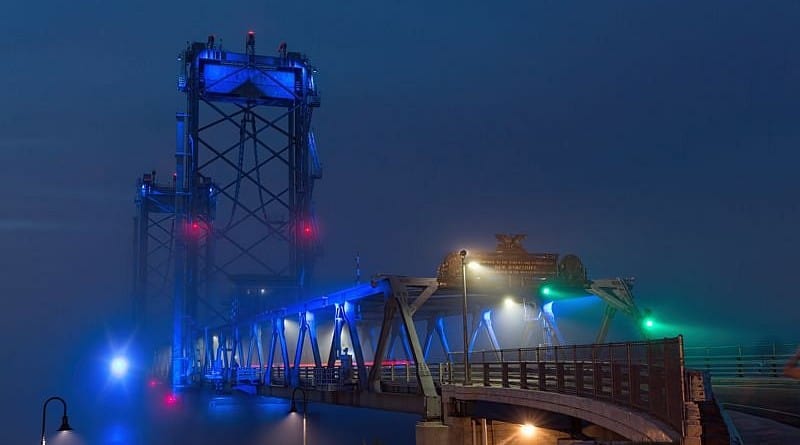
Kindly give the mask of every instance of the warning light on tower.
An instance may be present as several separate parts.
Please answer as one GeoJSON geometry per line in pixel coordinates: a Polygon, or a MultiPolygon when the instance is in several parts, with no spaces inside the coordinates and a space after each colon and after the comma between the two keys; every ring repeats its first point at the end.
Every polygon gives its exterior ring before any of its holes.
{"type": "Polygon", "coordinates": [[[207,233],[208,225],[204,221],[200,220],[194,220],[185,224],[185,229],[186,236],[192,237],[196,238],[201,237],[207,233]]]}

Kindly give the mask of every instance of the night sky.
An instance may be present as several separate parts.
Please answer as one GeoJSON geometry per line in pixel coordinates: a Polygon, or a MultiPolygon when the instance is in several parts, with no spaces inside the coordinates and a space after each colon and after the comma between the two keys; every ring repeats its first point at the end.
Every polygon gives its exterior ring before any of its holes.
{"type": "Polygon", "coordinates": [[[189,42],[215,33],[228,50],[243,51],[246,30],[256,31],[258,53],[273,54],[280,40],[309,56],[318,68],[323,104],[313,118],[325,175],[315,194],[325,253],[317,265],[317,282],[334,289],[353,282],[353,255],[359,251],[364,275],[382,272],[431,277],[445,253],[465,247],[493,249],[495,232],[528,233],[527,250],[579,254],[593,277],[636,276],[636,298],[695,344],[797,340],[796,274],[800,216],[798,166],[800,142],[800,3],[793,1],[586,1],[469,1],[209,2],[40,1],[5,4],[0,16],[2,67],[0,71],[0,183],[5,197],[0,212],[0,321],[5,345],[0,352],[4,425],[13,425],[11,444],[37,437],[41,399],[68,388],[99,347],[124,340],[115,322],[129,316],[135,181],[144,171],[173,172],[174,114],[185,99],[175,90],[176,54],[189,42]]]}

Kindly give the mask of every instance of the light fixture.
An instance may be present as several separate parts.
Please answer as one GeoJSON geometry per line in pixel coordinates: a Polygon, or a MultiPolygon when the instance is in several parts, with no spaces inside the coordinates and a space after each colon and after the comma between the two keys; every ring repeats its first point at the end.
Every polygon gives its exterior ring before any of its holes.
{"type": "Polygon", "coordinates": [[[289,413],[292,414],[297,412],[297,409],[295,399],[295,395],[298,390],[302,392],[303,401],[302,434],[302,444],[305,445],[307,444],[307,409],[308,397],[307,393],[304,389],[299,387],[295,387],[292,392],[291,403],[289,413]]]}
{"type": "MultiPolygon", "coordinates": [[[[467,252],[464,248],[459,253],[462,268],[463,290],[462,314],[463,336],[463,352],[464,356],[463,360],[464,364],[464,385],[470,385],[471,383],[469,361],[467,314],[468,309],[467,298],[467,264],[466,260],[467,252]]],[[[475,263],[471,262],[470,265],[475,263]]]]}
{"type": "Polygon", "coordinates": [[[128,360],[122,356],[117,356],[112,359],[110,366],[110,370],[112,375],[117,378],[121,378],[125,376],[128,370],[129,366],[128,360]]]}
{"type": "Polygon", "coordinates": [[[72,431],[73,429],[69,424],[68,420],[67,411],[67,405],[64,399],[60,397],[55,396],[49,398],[44,402],[43,406],[42,417],[41,440],[41,445],[46,445],[46,410],[47,406],[51,401],[56,400],[60,401],[63,406],[63,412],[61,425],[57,431],[61,432],[72,431]]]}
{"type": "Polygon", "coordinates": [[[520,430],[523,435],[527,437],[529,437],[533,436],[535,432],[535,428],[533,425],[529,424],[525,424],[521,425],[520,430]]]}

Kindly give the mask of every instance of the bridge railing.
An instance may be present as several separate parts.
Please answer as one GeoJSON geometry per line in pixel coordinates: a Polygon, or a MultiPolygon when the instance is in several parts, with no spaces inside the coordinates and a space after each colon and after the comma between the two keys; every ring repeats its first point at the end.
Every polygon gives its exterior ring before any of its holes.
{"type": "Polygon", "coordinates": [[[714,379],[765,378],[776,378],[783,377],[783,368],[785,363],[795,352],[797,345],[793,343],[770,343],[766,344],[736,345],[689,347],[685,347],[685,357],[686,367],[706,371],[714,379]]]}
{"type": "MultiPolygon", "coordinates": [[[[682,427],[685,392],[682,338],[676,338],[651,341],[602,344],[541,347],[508,350],[475,352],[470,355],[471,384],[492,387],[515,388],[569,394],[600,400],[631,407],[647,412],[666,422],[680,431],[682,427]]],[[[444,383],[464,384],[463,352],[451,355],[450,367],[444,383]]]]}
{"type": "MultiPolygon", "coordinates": [[[[358,378],[358,367],[354,366],[345,370],[341,366],[327,367],[302,366],[298,369],[289,372],[296,372],[299,385],[307,388],[324,391],[359,390],[361,383],[358,378]]],[[[414,362],[404,361],[400,363],[383,364],[381,368],[381,384],[384,392],[416,393],[418,386],[417,370],[414,362]]],[[[434,383],[438,386],[451,379],[452,373],[451,365],[445,362],[428,365],[434,383]]],[[[272,386],[285,386],[292,383],[291,376],[287,376],[285,370],[282,366],[274,366],[270,374],[272,386]]],[[[252,371],[240,369],[241,378],[237,375],[239,383],[251,383],[263,373],[255,367],[252,371]]],[[[366,366],[366,375],[370,373],[372,366],[366,366]]]]}

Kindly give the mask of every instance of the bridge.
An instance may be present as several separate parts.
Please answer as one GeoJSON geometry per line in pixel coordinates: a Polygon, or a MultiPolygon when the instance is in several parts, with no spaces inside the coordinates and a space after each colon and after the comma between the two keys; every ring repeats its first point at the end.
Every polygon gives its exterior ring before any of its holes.
{"type": "Polygon", "coordinates": [[[549,345],[504,349],[474,350],[479,335],[485,335],[488,345],[500,345],[492,323],[497,294],[468,294],[470,321],[469,355],[466,368],[463,351],[451,351],[447,326],[458,321],[449,308],[459,304],[464,294],[441,288],[437,279],[385,275],[368,283],[303,301],[295,305],[267,310],[237,322],[205,328],[197,344],[200,361],[193,369],[191,381],[217,391],[241,390],[268,396],[294,397],[298,387],[309,400],[344,405],[374,408],[419,414],[418,443],[465,443],[466,437],[494,422],[535,425],[553,438],[578,440],[608,439],[663,443],[699,443],[715,435],[728,439],[729,433],[712,395],[706,372],[686,370],[682,338],[582,345],[549,345]],[[330,332],[330,342],[320,346],[321,332],[330,332]],[[391,351],[399,346],[407,355],[401,359],[391,351]],[[441,354],[434,354],[433,342],[438,338],[441,354]]]}
{"type": "Polygon", "coordinates": [[[240,390],[293,398],[298,389],[314,400],[421,414],[417,443],[465,443],[468,435],[485,438],[491,422],[530,423],[550,432],[550,441],[601,439],[694,444],[710,436],[714,408],[706,375],[685,369],[682,338],[622,343],[604,343],[615,314],[622,314],[644,335],[645,314],[634,304],[631,279],[615,278],[590,279],[578,256],[527,252],[521,245],[524,235],[499,235],[496,252],[453,252],[444,259],[435,278],[382,275],[341,291],[313,295],[310,282],[320,242],[312,198],[316,181],[323,175],[311,122],[313,111],[321,105],[314,68],[307,56],[280,45],[277,56],[256,55],[254,33],[247,33],[244,53],[223,50],[213,37],[189,44],[179,57],[178,89],[186,94],[186,107],[176,114],[175,171],[170,180],[159,180],[155,172],[145,173],[136,183],[134,304],[138,323],[158,343],[170,343],[155,357],[154,372],[168,378],[175,389],[204,385],[217,391],[240,390]],[[588,296],[599,298],[605,307],[594,345],[567,345],[552,309],[554,301],[588,296]],[[498,305],[516,307],[525,339],[513,348],[503,347],[496,331],[498,305]],[[462,346],[452,347],[451,339],[460,333],[462,346]]]}

